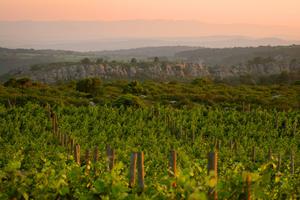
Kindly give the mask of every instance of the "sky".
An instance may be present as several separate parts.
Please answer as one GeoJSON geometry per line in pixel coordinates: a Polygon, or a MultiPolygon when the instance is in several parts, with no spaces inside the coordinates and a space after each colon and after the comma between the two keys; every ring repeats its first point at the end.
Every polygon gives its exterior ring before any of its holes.
{"type": "Polygon", "coordinates": [[[0,21],[7,21],[30,20],[38,21],[69,20],[73,21],[122,20],[134,20],[138,19],[147,20],[197,20],[205,23],[224,24],[255,24],[272,26],[276,25],[294,27],[300,27],[300,0],[0,0],[0,21]]]}
{"type": "MultiPolygon", "coordinates": [[[[252,39],[263,39],[263,45],[269,45],[296,44],[300,43],[300,0],[0,0],[0,46],[12,48],[49,48],[70,49],[79,48],[81,44],[83,49],[91,49],[93,45],[105,47],[112,47],[130,38],[130,45],[137,43],[141,46],[146,46],[138,41],[132,41],[131,39],[159,39],[158,45],[165,44],[166,40],[161,43],[161,39],[170,38],[194,38],[198,41],[206,40],[199,37],[214,36],[230,36],[234,36],[234,39],[223,39],[231,45],[237,46],[242,44],[240,36],[252,39]]],[[[194,41],[174,39],[177,45],[195,45],[194,41]]],[[[220,39],[213,38],[212,42],[219,45],[220,39]]]]}

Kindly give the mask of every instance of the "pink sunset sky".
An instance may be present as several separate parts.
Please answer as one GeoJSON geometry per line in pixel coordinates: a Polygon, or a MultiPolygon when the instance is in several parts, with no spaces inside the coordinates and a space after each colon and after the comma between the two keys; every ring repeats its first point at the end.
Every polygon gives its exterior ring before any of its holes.
{"type": "Polygon", "coordinates": [[[66,20],[78,20],[82,21],[95,20],[121,20],[144,19],[150,20],[153,19],[176,20],[197,20],[207,23],[228,24],[235,23],[269,25],[277,25],[295,27],[300,27],[300,0],[0,0],[0,20],[4,21],[29,20],[39,21],[66,20]]]}

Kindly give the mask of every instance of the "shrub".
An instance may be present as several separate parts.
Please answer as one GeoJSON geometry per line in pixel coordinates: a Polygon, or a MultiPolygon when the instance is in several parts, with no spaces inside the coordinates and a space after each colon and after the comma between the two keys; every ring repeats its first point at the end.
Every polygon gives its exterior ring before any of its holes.
{"type": "Polygon", "coordinates": [[[83,65],[87,65],[91,64],[91,60],[89,58],[85,58],[81,60],[81,62],[83,65]]]}
{"type": "Polygon", "coordinates": [[[31,79],[27,78],[22,78],[18,79],[12,78],[10,79],[6,82],[4,84],[5,87],[13,87],[18,88],[16,87],[23,88],[27,88],[32,86],[33,85],[33,81],[32,83],[31,79]]]}
{"type": "Polygon", "coordinates": [[[76,90],[82,92],[93,94],[95,95],[99,93],[100,92],[101,80],[97,78],[86,78],[88,79],[83,79],[77,82],[76,85],[76,90]]]}
{"type": "Polygon", "coordinates": [[[122,106],[127,107],[131,107],[129,106],[140,108],[138,107],[143,107],[145,106],[142,100],[138,97],[131,94],[126,94],[121,96],[113,102],[113,106],[120,107],[122,106]]]}
{"type": "Polygon", "coordinates": [[[103,64],[104,63],[104,59],[103,58],[99,58],[96,60],[96,64],[103,64]]]}
{"type": "Polygon", "coordinates": [[[4,86],[7,87],[16,87],[17,85],[17,80],[14,78],[12,78],[10,79],[4,83],[4,86]]]}
{"type": "Polygon", "coordinates": [[[146,91],[146,90],[143,89],[143,88],[138,81],[132,81],[123,88],[123,93],[129,93],[137,95],[144,94],[148,93],[146,91]]]}
{"type": "Polygon", "coordinates": [[[298,80],[294,82],[294,85],[300,85],[300,80],[298,80]]]}
{"type": "Polygon", "coordinates": [[[137,59],[136,58],[132,58],[131,61],[132,64],[136,64],[137,63],[137,59]]]}
{"type": "Polygon", "coordinates": [[[213,82],[210,78],[206,77],[204,78],[197,78],[192,81],[192,84],[195,85],[200,85],[211,84],[213,82]]]}

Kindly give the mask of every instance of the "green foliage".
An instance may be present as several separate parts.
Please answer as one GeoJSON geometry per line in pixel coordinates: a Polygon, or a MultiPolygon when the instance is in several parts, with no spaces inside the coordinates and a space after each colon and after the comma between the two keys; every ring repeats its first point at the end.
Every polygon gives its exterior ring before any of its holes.
{"type": "Polygon", "coordinates": [[[146,94],[147,93],[140,83],[137,81],[132,81],[123,88],[123,93],[130,93],[136,95],[146,94]]]}
{"type": "Polygon", "coordinates": [[[76,90],[82,92],[93,94],[95,95],[96,94],[100,92],[101,80],[97,78],[86,78],[88,79],[83,79],[78,81],[76,84],[76,90]]]}
{"type": "Polygon", "coordinates": [[[5,87],[16,87],[17,85],[17,80],[14,78],[12,78],[10,79],[3,84],[5,87]]]}
{"type": "Polygon", "coordinates": [[[283,73],[282,71],[278,77],[277,81],[282,84],[287,83],[289,83],[290,78],[289,77],[289,73],[287,71],[283,71],[283,73]]]}
{"type": "Polygon", "coordinates": [[[136,64],[137,63],[137,59],[136,58],[132,58],[130,62],[133,64],[136,64]]]}
{"type": "Polygon", "coordinates": [[[92,63],[90,59],[89,58],[85,58],[81,60],[81,63],[84,65],[88,65],[92,63]]]}
{"type": "Polygon", "coordinates": [[[276,61],[271,57],[265,57],[267,58],[261,57],[257,57],[253,58],[254,59],[248,61],[248,64],[251,65],[265,64],[270,63],[276,61]]]}
{"type": "Polygon", "coordinates": [[[122,107],[120,106],[129,107],[144,107],[144,104],[142,100],[138,97],[131,94],[124,94],[126,95],[122,95],[113,102],[113,105],[117,107],[122,107]]]}
{"type": "Polygon", "coordinates": [[[103,64],[104,63],[104,59],[103,58],[99,58],[96,60],[96,64],[103,64]]]}
{"type": "Polygon", "coordinates": [[[10,79],[6,82],[4,84],[5,87],[12,87],[27,88],[32,86],[33,84],[33,82],[28,78],[22,78],[18,79],[12,78],[10,79]]]}
{"type": "Polygon", "coordinates": [[[195,85],[199,85],[199,86],[213,83],[213,82],[210,78],[206,77],[207,78],[200,78],[194,79],[191,83],[195,85]]]}
{"type": "Polygon", "coordinates": [[[256,199],[292,199],[294,194],[296,199],[300,192],[300,169],[298,164],[300,160],[299,144],[300,134],[299,129],[292,135],[294,123],[300,119],[300,111],[279,112],[275,110],[255,109],[249,112],[243,112],[233,109],[224,109],[217,107],[198,106],[193,109],[178,109],[160,106],[137,108],[120,106],[120,108],[105,106],[86,107],[74,106],[58,106],[52,107],[58,117],[59,129],[61,133],[67,133],[81,145],[82,159],[82,166],[78,166],[74,161],[73,155],[65,148],[59,145],[57,138],[53,136],[51,122],[45,109],[37,104],[29,103],[23,106],[10,108],[0,105],[0,143],[1,147],[0,156],[0,199],[137,199],[208,199],[207,194],[210,187],[216,187],[219,199],[244,199],[246,195],[246,176],[251,175],[251,198],[256,199]],[[128,180],[130,160],[130,154],[137,151],[144,151],[145,157],[145,181],[146,187],[141,195],[137,186],[128,188],[128,180]],[[207,152],[217,144],[218,148],[218,179],[214,178],[213,174],[207,172],[207,152]],[[86,149],[92,149],[97,145],[101,155],[98,162],[91,164],[89,173],[86,172],[87,166],[83,155],[86,149]],[[116,160],[113,171],[107,171],[107,158],[105,154],[105,144],[109,144],[116,150],[116,160]],[[169,177],[168,164],[169,152],[173,148],[177,153],[177,173],[175,177],[169,177]],[[295,155],[295,174],[290,174],[290,153],[291,149],[295,155]],[[252,147],[256,146],[256,162],[252,161],[252,147]],[[270,147],[274,151],[270,161],[266,159],[270,147]],[[282,162],[279,170],[277,156],[280,152],[282,156],[282,162]],[[276,124],[281,124],[285,121],[285,127],[276,127],[276,124]]]}
{"type": "Polygon", "coordinates": [[[154,57],[154,62],[158,63],[159,61],[159,57],[154,57]]]}

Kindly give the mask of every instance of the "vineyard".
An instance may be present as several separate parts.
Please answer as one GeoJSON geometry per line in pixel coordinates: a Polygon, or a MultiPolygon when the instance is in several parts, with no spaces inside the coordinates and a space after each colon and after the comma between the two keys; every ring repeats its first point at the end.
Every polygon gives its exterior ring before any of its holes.
{"type": "Polygon", "coordinates": [[[286,111],[266,110],[259,108],[243,111],[232,108],[227,109],[200,105],[192,109],[178,109],[166,106],[155,106],[140,108],[127,107],[93,106],[78,107],[72,106],[42,106],[29,102],[25,106],[8,108],[4,106],[0,106],[0,199],[218,199],[300,199],[300,135],[299,126],[300,112],[295,110],[286,111]]]}

